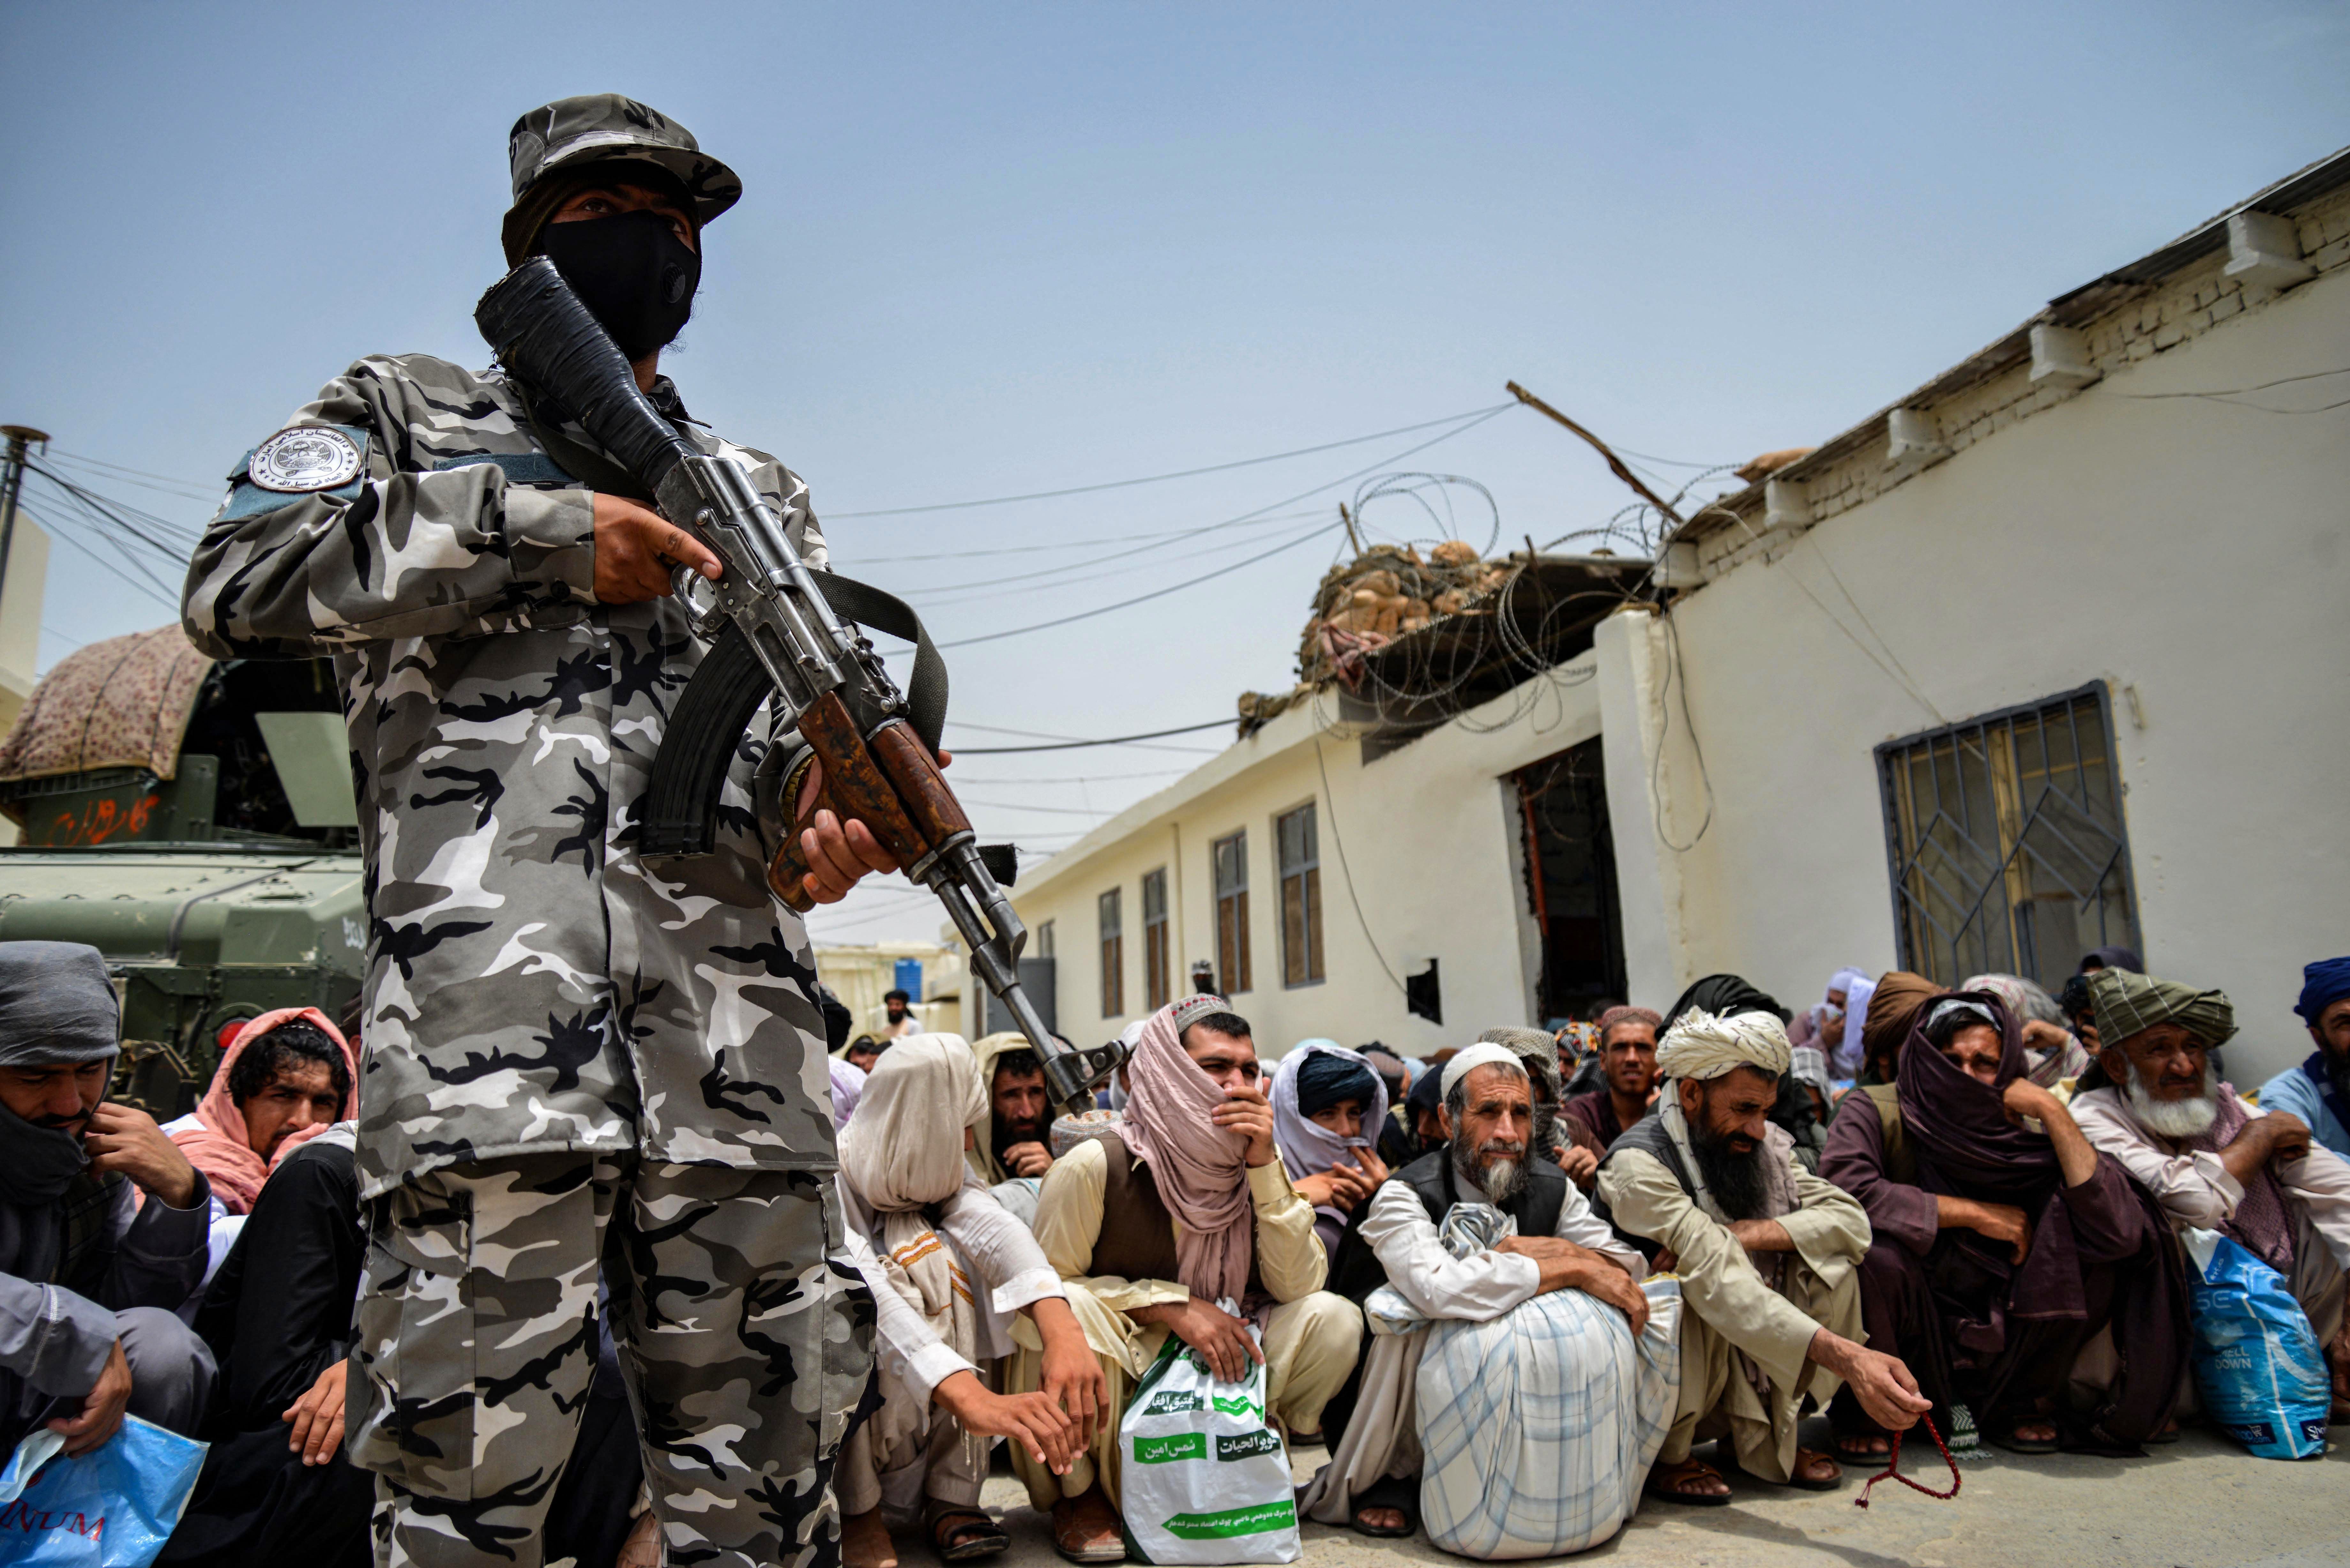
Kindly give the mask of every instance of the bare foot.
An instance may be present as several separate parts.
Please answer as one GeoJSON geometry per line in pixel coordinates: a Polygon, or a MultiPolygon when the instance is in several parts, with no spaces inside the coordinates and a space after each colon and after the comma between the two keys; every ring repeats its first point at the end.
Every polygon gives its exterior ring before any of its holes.
{"type": "Polygon", "coordinates": [[[899,1557],[878,1507],[863,1513],[844,1516],[842,1521],[842,1556],[845,1568],[898,1568],[899,1557]]]}
{"type": "Polygon", "coordinates": [[[1861,1464],[1883,1461],[1889,1458],[1890,1447],[1888,1438],[1880,1434],[1852,1434],[1835,1437],[1834,1446],[1837,1459],[1848,1463],[1861,1464]]]}
{"type": "Polygon", "coordinates": [[[1402,1532],[1408,1529],[1408,1520],[1400,1509],[1381,1507],[1367,1507],[1357,1510],[1354,1519],[1358,1526],[1374,1531],[1402,1532]]]}

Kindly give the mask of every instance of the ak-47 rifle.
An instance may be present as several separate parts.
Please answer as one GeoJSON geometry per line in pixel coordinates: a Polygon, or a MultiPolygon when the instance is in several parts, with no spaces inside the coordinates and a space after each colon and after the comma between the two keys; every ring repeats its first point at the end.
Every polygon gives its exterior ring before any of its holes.
{"type": "MultiPolygon", "coordinates": [[[[715,584],[681,566],[671,580],[696,635],[710,647],[671,714],[645,796],[639,852],[651,857],[711,853],[717,802],[730,764],[761,702],[771,700],[822,764],[822,800],[843,822],[860,820],[910,878],[937,893],[971,951],[971,967],[1038,1052],[1055,1102],[1079,1108],[1124,1055],[1119,1044],[1074,1048],[1051,1034],[1019,982],[1016,965],[1027,935],[1003,889],[1014,874],[1009,857],[983,849],[935,759],[946,701],[945,667],[913,612],[899,600],[861,583],[806,567],[775,514],[738,463],[698,452],[643,396],[624,355],[545,256],[519,265],[484,296],[474,318],[504,366],[530,389],[556,400],[653,498],[662,515],[697,538],[723,563],[715,584]],[[910,694],[900,692],[856,621],[916,644],[910,694]]],[[[808,868],[794,833],[768,867],[769,885],[795,910],[811,907],[801,882],[808,868]]],[[[785,813],[789,816],[800,769],[785,779],[785,813]]]]}

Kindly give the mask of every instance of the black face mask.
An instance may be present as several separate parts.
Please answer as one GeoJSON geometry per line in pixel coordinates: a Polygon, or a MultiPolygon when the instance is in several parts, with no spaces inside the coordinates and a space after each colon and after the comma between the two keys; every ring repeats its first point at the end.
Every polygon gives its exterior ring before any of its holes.
{"type": "Polygon", "coordinates": [[[539,246],[629,360],[640,359],[671,342],[688,321],[699,280],[700,257],[678,238],[669,218],[648,210],[551,224],[543,229],[539,246]]]}

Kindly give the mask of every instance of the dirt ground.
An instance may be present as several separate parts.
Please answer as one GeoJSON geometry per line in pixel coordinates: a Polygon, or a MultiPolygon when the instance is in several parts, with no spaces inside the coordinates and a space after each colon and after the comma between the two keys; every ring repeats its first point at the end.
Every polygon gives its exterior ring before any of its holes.
{"type": "MultiPolygon", "coordinates": [[[[2208,1428],[2190,1428],[2180,1441],[2137,1460],[1993,1455],[1965,1465],[1960,1497],[1942,1502],[1885,1482],[1866,1511],[1855,1508],[1857,1480],[1832,1493],[1804,1493],[1735,1479],[1731,1506],[1704,1511],[1648,1502],[1615,1540],[1582,1554],[1580,1560],[1618,1568],[2343,1568],[2350,1563],[2350,1450],[2338,1439],[2324,1458],[2294,1463],[2252,1459],[2208,1428]]],[[[1397,1568],[1461,1563],[1418,1537],[1377,1542],[1343,1530],[1308,1524],[1304,1562],[1315,1568],[1397,1568]]],[[[1047,1520],[1029,1508],[1019,1482],[997,1473],[988,1481],[984,1501],[1003,1517],[1013,1542],[1006,1568],[1055,1568],[1047,1520]]],[[[1922,1466],[1905,1454],[1904,1471],[1940,1486],[1948,1475],[1929,1449],[1922,1466]]],[[[915,1534],[899,1536],[904,1568],[937,1563],[915,1534]]],[[[1300,1449],[1293,1458],[1301,1482],[1325,1460],[1321,1449],[1300,1449]]]]}

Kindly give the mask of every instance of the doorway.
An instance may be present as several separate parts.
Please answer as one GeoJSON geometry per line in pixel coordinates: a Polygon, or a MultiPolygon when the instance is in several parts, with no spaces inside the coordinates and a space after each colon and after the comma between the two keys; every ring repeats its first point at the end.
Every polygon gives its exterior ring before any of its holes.
{"type": "Polygon", "coordinates": [[[1527,903],[1539,934],[1541,962],[1536,998],[1539,1014],[1554,1027],[1569,1020],[1583,1020],[1596,1000],[1624,1001],[1627,989],[1620,913],[1604,776],[1602,738],[1596,737],[1513,774],[1523,824],[1527,903]]]}

